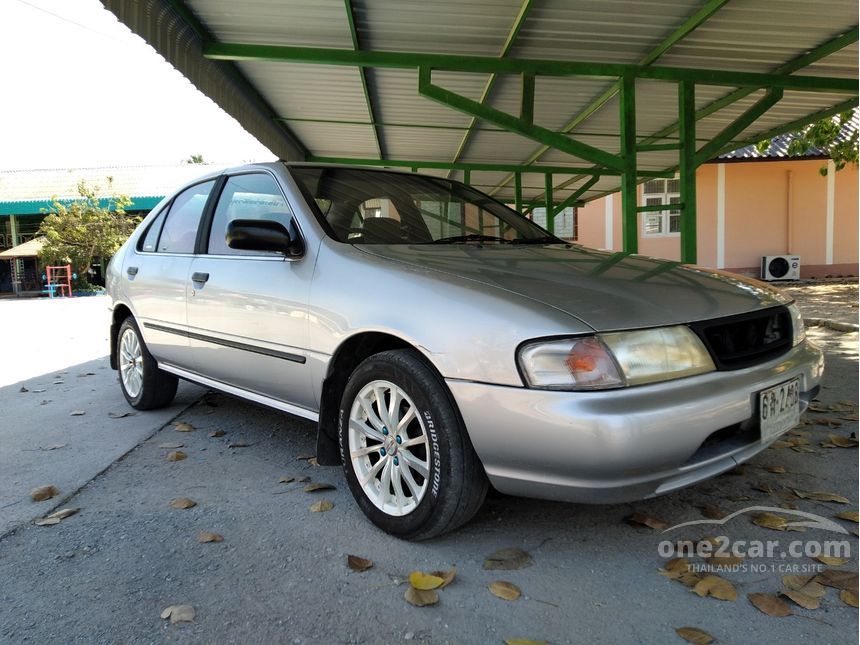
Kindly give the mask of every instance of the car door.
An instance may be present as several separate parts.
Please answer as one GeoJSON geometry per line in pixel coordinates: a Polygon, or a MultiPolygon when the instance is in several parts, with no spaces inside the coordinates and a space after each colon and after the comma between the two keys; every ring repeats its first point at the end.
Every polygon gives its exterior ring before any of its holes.
{"type": "Polygon", "coordinates": [[[311,410],[316,407],[307,360],[308,323],[307,318],[308,297],[314,264],[309,257],[288,258],[279,253],[231,249],[225,241],[227,224],[234,219],[278,220],[294,236],[299,235],[291,210],[274,176],[264,171],[232,175],[226,179],[209,222],[205,253],[196,256],[192,263],[188,304],[189,335],[198,372],[208,378],[311,410]]]}
{"type": "Polygon", "coordinates": [[[162,210],[142,236],[134,252],[127,254],[122,277],[128,281],[127,292],[148,348],[158,362],[189,369],[193,364],[187,332],[186,298],[189,287],[189,276],[200,222],[216,180],[210,180],[193,185],[181,192],[162,210]]]}

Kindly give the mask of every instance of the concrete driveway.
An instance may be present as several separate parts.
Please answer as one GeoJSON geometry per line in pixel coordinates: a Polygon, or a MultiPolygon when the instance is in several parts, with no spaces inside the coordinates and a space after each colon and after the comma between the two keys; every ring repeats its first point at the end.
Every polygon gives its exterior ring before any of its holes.
{"type": "MultiPolygon", "coordinates": [[[[840,599],[840,588],[825,586],[819,609],[805,609],[784,598],[792,615],[773,618],[753,606],[747,594],[780,592],[783,574],[808,575],[828,569],[853,571],[856,591],[857,523],[834,518],[840,511],[857,511],[857,448],[827,448],[833,433],[844,444],[857,429],[857,335],[818,327],[809,333],[826,347],[828,370],[820,401],[791,438],[795,443],[766,451],[744,467],[693,488],[637,504],[602,506],[570,505],[492,495],[474,521],[453,534],[426,543],[404,543],[375,530],[354,506],[340,469],[315,467],[307,458],[313,454],[315,430],[310,423],[188,385],[170,410],[112,418],[128,410],[106,360],[105,300],[62,302],[62,316],[76,332],[52,351],[60,355],[88,339],[100,354],[47,362],[34,373],[26,363],[3,371],[0,428],[0,642],[421,643],[503,643],[506,639],[527,638],[555,643],[682,642],[674,630],[687,626],[702,629],[721,642],[845,642],[857,637],[858,611],[840,599]],[[701,597],[679,581],[662,576],[661,542],[716,536],[748,541],[779,541],[774,557],[750,557],[717,573],[736,589],[736,600],[701,597]],[[718,526],[700,525],[669,532],[625,522],[634,512],[652,526],[673,525],[739,511],[754,505],[809,512],[835,522],[846,534],[815,528],[800,532],[777,531],[753,524],[749,512],[718,526]],[[433,607],[413,607],[403,599],[410,571],[448,570],[456,565],[458,575],[433,607]],[[781,556],[793,541],[804,550],[827,541],[848,543],[847,563],[827,566],[805,556],[781,556]],[[483,562],[494,550],[511,547],[525,550],[532,558],[530,565],[516,570],[486,570],[483,562]],[[173,625],[159,617],[164,608],[182,603],[195,607],[195,621],[173,625]],[[60,507],[80,508],[78,513],[53,526],[36,526],[30,521],[60,507]],[[30,502],[27,491],[39,484],[57,484],[61,497],[44,503],[30,502]],[[488,585],[498,579],[514,583],[523,594],[510,602],[490,594],[488,585]],[[832,492],[847,497],[849,504],[800,498],[794,491],[832,492]],[[306,493],[302,482],[280,483],[287,476],[335,485],[333,490],[306,493]],[[374,566],[361,574],[346,567],[349,553],[373,560],[374,566]],[[171,509],[170,500],[187,496],[197,504],[186,510],[171,509]],[[220,533],[223,542],[198,543],[200,531],[220,533]],[[334,503],[328,512],[310,512],[311,504],[324,499],[334,503]],[[165,456],[178,448],[188,457],[171,463],[165,456]],[[172,420],[189,423],[194,430],[179,433],[172,420]]],[[[18,335],[55,311],[46,303],[0,302],[0,323],[18,335]]]]}

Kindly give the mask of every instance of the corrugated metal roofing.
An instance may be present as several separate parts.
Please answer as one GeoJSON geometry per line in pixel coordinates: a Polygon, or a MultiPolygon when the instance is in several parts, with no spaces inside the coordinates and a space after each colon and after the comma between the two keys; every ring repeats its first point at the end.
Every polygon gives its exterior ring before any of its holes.
{"type": "MultiPolygon", "coordinates": [[[[584,161],[486,123],[469,116],[419,95],[417,69],[371,68],[281,62],[209,60],[202,54],[204,43],[237,43],[392,52],[435,53],[548,60],[673,66],[775,74],[793,60],[857,27],[857,0],[829,0],[825,6],[806,0],[729,0],[719,4],[702,0],[451,0],[290,0],[101,0],[251,132],[286,160],[311,156],[400,159],[440,162],[493,163],[584,166],[584,161]],[[667,47],[665,41],[698,13],[718,7],[694,29],[667,47]],[[355,25],[355,42],[350,27],[350,12],[355,25]]],[[[615,83],[613,79],[538,76],[535,91],[535,123],[559,132],[615,83]]],[[[640,78],[637,82],[637,132],[640,140],[676,124],[679,113],[676,84],[640,78]]],[[[851,95],[833,93],[786,91],[782,100],[733,140],[740,141],[842,103],[851,95]]],[[[619,103],[616,95],[575,125],[570,136],[614,154],[619,150],[619,103]]],[[[796,72],[831,78],[857,79],[857,33],[851,43],[796,72]]],[[[761,98],[764,90],[758,90],[696,122],[699,146],[710,140],[761,98]]],[[[491,78],[488,74],[435,71],[433,83],[479,102],[491,78]]],[[[520,81],[516,75],[497,75],[483,104],[519,115],[520,81]]],[[[511,173],[473,171],[471,181],[502,198],[513,198],[511,173]]],[[[665,170],[677,163],[677,151],[640,152],[636,162],[642,170],[665,170]]],[[[732,92],[734,88],[696,84],[696,106],[701,109],[732,92]]],[[[543,176],[522,178],[526,200],[543,193],[543,176]]],[[[583,196],[587,199],[619,185],[618,178],[604,177],[583,196]]],[[[557,191],[561,198],[586,179],[580,178],[557,191]]],[[[660,136],[658,143],[677,142],[677,131],[660,136]]],[[[571,178],[557,175],[556,186],[571,178]]]]}
{"type": "Polygon", "coordinates": [[[74,199],[79,197],[77,186],[80,181],[85,181],[89,188],[98,188],[101,196],[123,195],[138,197],[163,197],[189,181],[217,168],[210,165],[184,164],[174,165],[49,169],[0,171],[0,203],[19,202],[52,199],[74,199]]]}

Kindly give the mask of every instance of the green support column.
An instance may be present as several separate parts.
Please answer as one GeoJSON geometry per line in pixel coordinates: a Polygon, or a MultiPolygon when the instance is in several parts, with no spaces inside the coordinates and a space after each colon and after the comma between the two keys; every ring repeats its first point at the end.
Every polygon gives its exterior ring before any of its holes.
{"type": "Polygon", "coordinates": [[[17,220],[17,216],[14,214],[10,214],[10,231],[12,239],[12,247],[17,246],[19,243],[18,237],[17,220]]]}
{"type": "Polygon", "coordinates": [[[695,264],[697,260],[697,245],[696,168],[695,85],[688,81],[681,81],[678,86],[679,102],[679,132],[681,144],[679,162],[680,186],[680,200],[683,204],[680,219],[680,256],[683,263],[695,264]]]}
{"type": "Polygon", "coordinates": [[[545,175],[545,198],[546,220],[546,228],[550,234],[554,234],[553,194],[553,175],[549,173],[545,175]]]}
{"type": "Polygon", "coordinates": [[[628,74],[621,77],[620,82],[620,117],[621,155],[623,163],[623,172],[621,178],[622,218],[622,236],[623,250],[628,253],[638,253],[637,177],[636,154],[635,77],[628,74]]]}
{"type": "Polygon", "coordinates": [[[471,170],[464,170],[463,173],[463,183],[470,185],[471,174],[471,170]]]}
{"type": "Polygon", "coordinates": [[[518,172],[514,174],[514,189],[515,209],[518,213],[522,213],[522,182],[521,173],[518,172]]]}

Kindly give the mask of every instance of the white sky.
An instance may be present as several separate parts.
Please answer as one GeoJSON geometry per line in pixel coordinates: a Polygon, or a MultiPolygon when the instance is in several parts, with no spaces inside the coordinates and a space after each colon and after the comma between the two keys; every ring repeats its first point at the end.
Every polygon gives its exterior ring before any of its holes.
{"type": "Polygon", "coordinates": [[[193,154],[202,154],[205,161],[226,164],[275,159],[271,152],[250,135],[235,120],[205,96],[140,38],[116,19],[98,0],[0,0],[0,58],[2,65],[0,101],[0,170],[179,163],[193,154]]]}

